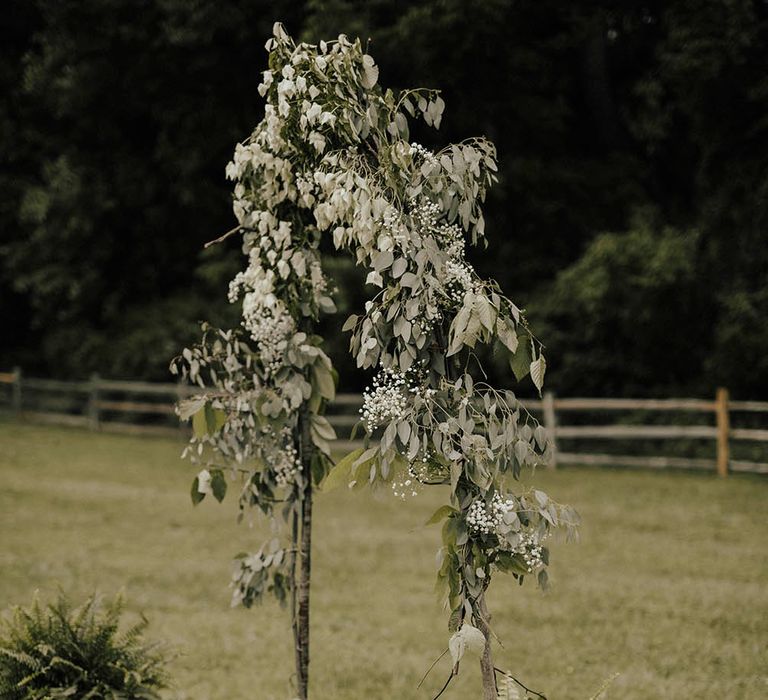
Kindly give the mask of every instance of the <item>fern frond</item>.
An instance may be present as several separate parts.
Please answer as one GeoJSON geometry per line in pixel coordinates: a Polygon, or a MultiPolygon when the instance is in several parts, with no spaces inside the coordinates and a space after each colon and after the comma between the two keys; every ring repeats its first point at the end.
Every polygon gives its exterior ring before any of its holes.
{"type": "Polygon", "coordinates": [[[148,624],[144,616],[121,634],[120,623],[125,599],[121,596],[106,604],[94,595],[75,609],[62,593],[55,602],[42,606],[36,594],[29,608],[16,607],[6,619],[0,637],[0,700],[66,700],[92,698],[102,700],[133,700],[137,698],[159,699],[158,690],[167,686],[169,680],[165,670],[166,656],[162,648],[144,643],[141,636],[148,624]]]}

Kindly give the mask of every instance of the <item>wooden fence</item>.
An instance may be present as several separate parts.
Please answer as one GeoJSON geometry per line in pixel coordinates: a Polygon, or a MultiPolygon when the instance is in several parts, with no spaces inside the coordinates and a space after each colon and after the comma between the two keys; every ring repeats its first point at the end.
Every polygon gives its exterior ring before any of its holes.
{"type": "MultiPolygon", "coordinates": [[[[728,390],[720,388],[713,400],[697,399],[633,399],[559,398],[548,392],[539,400],[523,400],[523,405],[538,416],[548,432],[554,448],[553,466],[561,464],[608,465],[662,469],[673,468],[712,470],[724,477],[730,472],[746,472],[768,474],[768,462],[734,459],[730,453],[734,442],[768,443],[768,428],[732,428],[731,416],[735,414],[768,414],[768,402],[729,400],[728,390]],[[675,457],[650,455],[645,448],[634,455],[560,450],[564,442],[585,441],[597,441],[702,440],[715,442],[711,457],[675,457]],[[695,414],[709,417],[709,421],[690,425],[670,421],[648,424],[637,424],[636,417],[654,414],[695,414]],[[635,422],[616,422],[608,424],[566,423],[563,418],[580,414],[592,417],[596,414],[623,414],[635,417],[635,422]]],[[[178,384],[106,380],[94,375],[90,380],[77,382],[28,378],[17,368],[13,372],[0,374],[0,396],[14,413],[35,421],[138,434],[178,434],[189,429],[178,423],[173,406],[177,400],[196,392],[197,388],[178,384]]],[[[328,418],[340,436],[346,434],[357,421],[362,398],[359,394],[339,394],[329,410],[328,418]]],[[[341,449],[357,447],[359,443],[340,439],[337,446],[341,449]]]]}

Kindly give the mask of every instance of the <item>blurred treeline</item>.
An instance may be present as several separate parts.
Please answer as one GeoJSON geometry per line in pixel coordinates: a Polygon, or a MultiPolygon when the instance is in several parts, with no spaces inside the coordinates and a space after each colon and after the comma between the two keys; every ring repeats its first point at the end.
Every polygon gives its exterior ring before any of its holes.
{"type": "MultiPolygon", "coordinates": [[[[489,248],[473,252],[473,262],[526,308],[549,353],[548,384],[564,395],[708,394],[720,383],[742,397],[768,397],[768,3],[755,0],[671,0],[645,3],[484,0],[229,0],[10,0],[0,16],[0,152],[0,247],[0,370],[18,363],[30,373],[74,377],[97,371],[106,376],[165,379],[168,359],[197,335],[196,321],[206,318],[223,325],[236,323],[237,311],[226,303],[226,283],[240,264],[236,240],[202,252],[202,244],[231,228],[230,191],[223,169],[235,145],[262,116],[257,87],[273,20],[282,20],[293,35],[313,41],[343,33],[364,38],[381,68],[381,83],[391,87],[426,86],[442,88],[447,105],[441,132],[414,134],[431,146],[483,133],[500,149],[500,181],[487,202],[489,248]]],[[[329,260],[344,312],[360,307],[366,293],[348,260],[329,260]]],[[[331,349],[351,390],[359,380],[346,357],[346,342],[335,321],[328,323],[331,349]]],[[[509,374],[497,367],[497,380],[510,381],[509,374]]]]}

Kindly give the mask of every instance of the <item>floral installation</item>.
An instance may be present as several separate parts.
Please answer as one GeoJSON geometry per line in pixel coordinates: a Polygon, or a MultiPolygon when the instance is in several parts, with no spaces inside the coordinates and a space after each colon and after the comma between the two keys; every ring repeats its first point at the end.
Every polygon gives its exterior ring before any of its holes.
{"type": "Polygon", "coordinates": [[[466,245],[485,243],[482,204],[497,171],[495,147],[484,138],[474,138],[433,152],[410,139],[409,122],[417,118],[438,129],[445,103],[435,90],[413,89],[397,93],[378,85],[378,68],[359,43],[342,35],[334,42],[295,43],[278,23],[267,45],[270,60],[258,92],[266,101],[264,118],[236,151],[225,172],[234,185],[233,207],[246,265],[230,284],[229,300],[242,306],[241,327],[222,331],[204,324],[202,341],[174,360],[172,370],[200,387],[200,394],[179,404],[179,416],[193,421],[194,434],[184,454],[201,468],[191,490],[196,503],[210,493],[221,501],[230,482],[238,483],[240,517],[249,517],[254,507],[271,519],[273,535],[256,553],[238,556],[233,581],[233,603],[249,606],[269,592],[292,606],[300,697],[305,698],[309,630],[301,630],[303,606],[307,607],[312,487],[385,485],[400,497],[415,495],[426,485],[449,484],[449,500],[429,520],[442,525],[437,581],[449,615],[450,648],[456,673],[463,653],[479,640],[486,698],[496,685],[485,593],[495,572],[507,572],[521,581],[530,575],[546,586],[548,557],[545,541],[558,527],[574,535],[578,516],[537,489],[512,492],[522,470],[546,462],[549,450],[545,432],[509,390],[501,391],[479,380],[474,347],[485,343],[506,354],[518,381],[528,375],[540,391],[546,368],[541,345],[531,332],[523,314],[494,281],[481,278],[466,259],[466,245]],[[329,281],[322,268],[320,244],[324,238],[368,270],[367,283],[378,290],[362,311],[344,323],[358,367],[376,371],[360,413],[367,446],[333,463],[331,447],[335,434],[323,411],[335,394],[336,374],[313,327],[321,314],[335,311],[329,281]]]}

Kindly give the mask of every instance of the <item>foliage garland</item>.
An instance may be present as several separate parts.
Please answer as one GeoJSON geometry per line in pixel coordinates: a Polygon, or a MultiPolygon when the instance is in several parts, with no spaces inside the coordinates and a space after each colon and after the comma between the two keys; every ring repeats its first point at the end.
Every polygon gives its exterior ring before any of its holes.
{"type": "Polygon", "coordinates": [[[428,521],[442,524],[442,543],[438,558],[438,587],[449,611],[454,674],[466,649],[480,651],[486,697],[496,697],[495,673],[490,654],[491,631],[484,597],[494,570],[508,572],[521,581],[531,574],[545,587],[548,556],[545,541],[556,527],[575,533],[577,514],[537,489],[513,494],[509,485],[522,471],[548,459],[546,434],[510,391],[502,391],[474,378],[469,366],[480,366],[472,350],[481,342],[506,353],[518,381],[529,374],[540,391],[546,367],[541,345],[533,336],[520,309],[502,294],[497,282],[481,279],[465,258],[465,237],[475,244],[485,240],[481,204],[497,172],[495,146],[479,137],[433,152],[409,140],[409,117],[439,128],[445,103],[435,90],[413,89],[397,94],[378,85],[378,68],[360,44],[344,37],[318,46],[294,42],[277,23],[259,93],[266,98],[265,116],[248,139],[237,147],[226,174],[234,183],[234,210],[248,265],[230,284],[230,301],[242,301],[242,327],[224,331],[204,325],[202,342],[176,358],[171,369],[200,386],[202,393],[178,405],[180,417],[193,420],[194,434],[185,454],[202,467],[191,488],[194,503],[211,494],[221,501],[227,489],[226,471],[240,476],[240,518],[256,507],[269,517],[276,534],[255,553],[239,555],[233,580],[233,604],[251,605],[269,592],[292,605],[300,697],[307,695],[309,560],[312,486],[389,486],[397,496],[415,495],[424,484],[450,484],[450,499],[428,521]],[[333,429],[322,413],[335,394],[336,374],[312,329],[320,314],[334,312],[330,284],[321,267],[320,242],[327,239],[369,270],[367,283],[380,289],[361,314],[351,316],[344,325],[358,366],[378,370],[360,411],[367,446],[332,464],[333,429]],[[290,542],[281,537],[280,520],[290,524],[290,542]]]}

